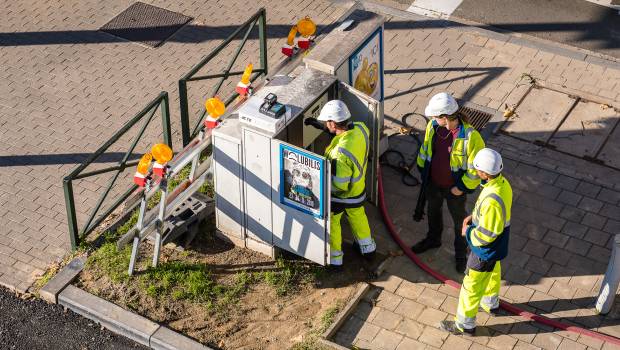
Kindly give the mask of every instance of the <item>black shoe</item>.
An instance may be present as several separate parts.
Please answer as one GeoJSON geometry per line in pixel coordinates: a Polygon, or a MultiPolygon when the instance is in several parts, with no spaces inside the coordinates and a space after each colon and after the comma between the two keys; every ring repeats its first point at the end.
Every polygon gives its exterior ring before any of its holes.
{"type": "Polygon", "coordinates": [[[455,268],[457,272],[462,274],[465,272],[467,263],[467,259],[463,258],[456,258],[456,261],[455,268]]]}
{"type": "Polygon", "coordinates": [[[426,238],[412,246],[411,249],[414,253],[419,254],[420,254],[430,249],[437,248],[441,246],[441,243],[434,242],[426,238]]]}
{"type": "Polygon", "coordinates": [[[464,329],[462,330],[457,327],[455,321],[451,321],[443,320],[445,321],[440,321],[440,329],[448,332],[454,335],[456,335],[473,336],[475,333],[475,328],[471,329],[464,329]]]}
{"type": "Polygon", "coordinates": [[[367,261],[372,261],[375,257],[376,253],[374,250],[373,252],[362,254],[362,257],[367,261]]]}
{"type": "Polygon", "coordinates": [[[495,308],[491,309],[487,312],[484,308],[480,307],[479,308],[479,312],[486,312],[491,315],[495,317],[501,316],[502,314],[500,310],[500,307],[495,308]]]}

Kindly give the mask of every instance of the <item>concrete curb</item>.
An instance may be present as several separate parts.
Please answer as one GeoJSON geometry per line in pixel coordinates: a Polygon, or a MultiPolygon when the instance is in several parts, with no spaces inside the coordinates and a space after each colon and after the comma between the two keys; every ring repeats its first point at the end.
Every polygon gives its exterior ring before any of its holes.
{"type": "Polygon", "coordinates": [[[329,346],[335,349],[347,349],[329,340],[337,333],[337,332],[340,327],[346,320],[351,314],[367,292],[370,288],[370,284],[362,282],[358,287],[353,297],[347,304],[338,314],[331,325],[321,336],[319,340],[322,344],[329,346]]]}
{"type": "Polygon", "coordinates": [[[175,349],[200,349],[204,350],[211,349],[193,340],[135,313],[126,310],[121,307],[89,293],[77,287],[69,285],[62,291],[58,297],[59,304],[64,306],[83,316],[96,322],[115,333],[122,335],[139,343],[154,349],[162,349],[166,350],[175,349]]]}
{"type": "Polygon", "coordinates": [[[42,299],[50,303],[56,304],[58,301],[58,296],[75,278],[82,270],[86,261],[86,257],[79,257],[74,259],[59,272],[44,286],[40,289],[39,294],[42,299]]]}
{"type": "Polygon", "coordinates": [[[51,303],[57,303],[79,314],[100,324],[113,332],[124,336],[153,349],[170,350],[180,349],[195,350],[207,350],[211,348],[205,346],[200,343],[170,329],[103,299],[98,297],[70,284],[82,270],[86,261],[86,257],[80,257],[73,260],[66,266],[40,290],[41,297],[51,303]]]}
{"type": "MultiPolygon", "coordinates": [[[[511,32],[483,24],[451,16],[449,20],[423,16],[374,2],[365,0],[360,1],[366,9],[397,17],[410,19],[416,21],[435,21],[439,26],[450,27],[457,27],[462,30],[466,31],[475,32],[493,39],[527,47],[570,58],[613,69],[620,70],[620,59],[588,50],[546,40],[519,33],[511,32]],[[486,29],[490,27],[494,29],[486,29]]],[[[332,0],[333,3],[342,3],[342,0],[332,0]]]]}

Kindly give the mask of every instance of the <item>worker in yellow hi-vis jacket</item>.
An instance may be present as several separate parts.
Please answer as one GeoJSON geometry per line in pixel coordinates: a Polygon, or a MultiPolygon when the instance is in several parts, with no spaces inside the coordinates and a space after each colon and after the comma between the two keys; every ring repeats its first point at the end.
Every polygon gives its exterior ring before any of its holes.
{"type": "MultiPolygon", "coordinates": [[[[420,254],[430,249],[437,248],[442,244],[443,218],[442,203],[446,201],[451,216],[454,223],[454,235],[455,269],[460,273],[465,272],[467,243],[461,235],[461,225],[466,215],[466,197],[468,193],[473,193],[481,182],[472,165],[474,157],[480,149],[484,148],[485,144],[479,132],[460,115],[457,101],[449,93],[443,92],[435,95],[431,98],[425,110],[425,115],[433,119],[428,122],[423,143],[420,148],[417,159],[417,165],[423,180],[422,194],[428,201],[427,211],[428,215],[428,231],[426,237],[411,247],[413,253],[420,254]]],[[[415,221],[421,220],[422,207],[416,207],[415,221]]]]}
{"type": "MultiPolygon", "coordinates": [[[[366,198],[365,189],[365,178],[368,160],[369,146],[369,129],[361,122],[350,122],[351,115],[346,105],[341,100],[333,100],[326,103],[317,119],[325,123],[324,129],[335,135],[330,144],[325,151],[325,155],[331,167],[331,205],[330,228],[330,264],[337,268],[343,265],[342,236],[340,223],[343,213],[347,215],[355,241],[364,257],[369,258],[373,256],[376,249],[375,241],[371,236],[370,228],[363,204],[366,198]]],[[[307,120],[305,125],[315,125],[315,120],[307,120]]]]}
{"type": "Polygon", "coordinates": [[[482,181],[483,188],[475,205],[473,213],[464,220],[462,233],[466,240],[471,251],[467,261],[467,270],[460,290],[458,306],[454,321],[441,321],[440,328],[455,334],[471,335],[475,333],[475,320],[479,307],[491,314],[495,315],[499,308],[499,296],[501,276],[500,261],[507,256],[509,239],[512,198],[512,190],[508,181],[501,173],[503,166],[502,159],[499,153],[489,148],[484,148],[478,152],[473,161],[473,165],[482,181]]]}

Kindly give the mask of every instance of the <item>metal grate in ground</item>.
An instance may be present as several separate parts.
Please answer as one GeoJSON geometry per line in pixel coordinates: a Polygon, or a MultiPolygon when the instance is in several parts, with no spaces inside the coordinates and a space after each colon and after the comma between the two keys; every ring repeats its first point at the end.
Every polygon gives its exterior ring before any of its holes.
{"type": "Polygon", "coordinates": [[[152,47],[156,47],[160,45],[191,20],[192,18],[185,15],[140,2],[136,2],[129,7],[103,26],[99,30],[130,41],[139,42],[152,47]]]}
{"type": "Polygon", "coordinates": [[[458,111],[475,129],[479,131],[483,130],[485,126],[489,123],[493,116],[491,113],[485,112],[475,108],[463,106],[458,111]]]}

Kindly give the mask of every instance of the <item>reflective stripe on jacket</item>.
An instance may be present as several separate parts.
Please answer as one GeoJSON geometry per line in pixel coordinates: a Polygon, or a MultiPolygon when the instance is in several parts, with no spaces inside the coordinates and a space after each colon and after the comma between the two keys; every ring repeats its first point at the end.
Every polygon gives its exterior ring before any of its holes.
{"type": "Polygon", "coordinates": [[[468,227],[466,238],[472,252],[485,261],[496,260],[501,260],[507,255],[512,203],[512,189],[507,179],[501,175],[482,184],[483,188],[474,208],[472,215],[472,224],[468,227]]]}
{"type": "MultiPolygon", "coordinates": [[[[481,182],[473,166],[473,161],[475,156],[479,150],[486,146],[480,134],[470,124],[461,121],[459,133],[454,138],[450,153],[450,166],[452,176],[455,182],[455,186],[465,193],[472,193],[481,182]]],[[[439,124],[433,119],[427,124],[424,141],[419,151],[417,159],[417,165],[424,178],[429,171],[433,152],[433,141],[439,124]]]]}
{"type": "Polygon", "coordinates": [[[332,181],[331,185],[332,201],[335,202],[355,205],[363,203],[365,198],[365,177],[367,165],[369,149],[369,129],[361,122],[354,122],[348,130],[334,137],[330,144],[326,149],[325,156],[331,165],[331,169],[332,181]]]}

